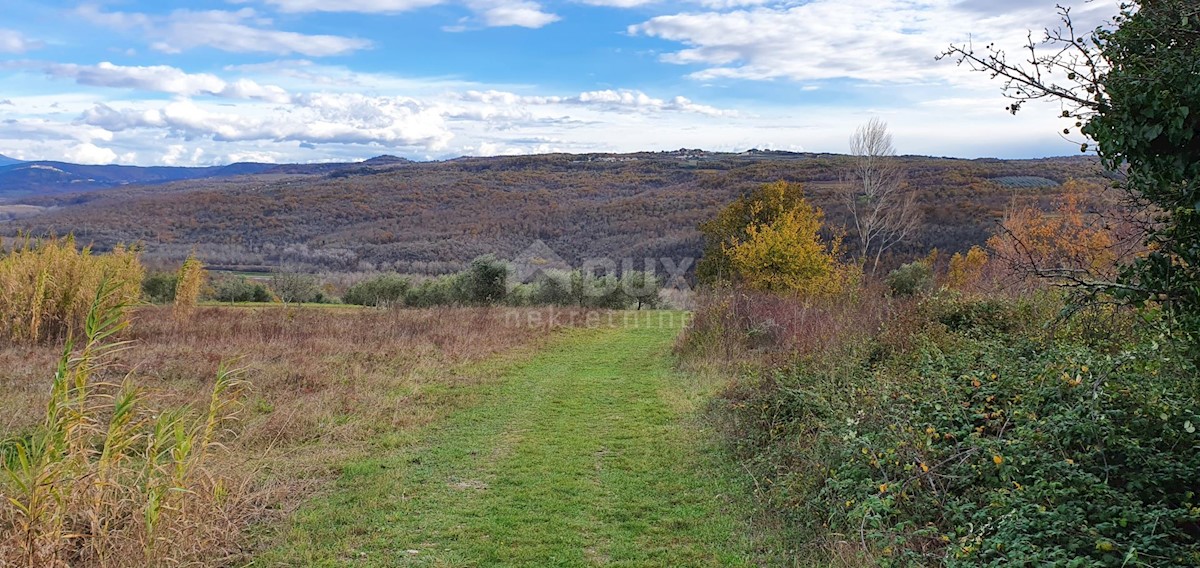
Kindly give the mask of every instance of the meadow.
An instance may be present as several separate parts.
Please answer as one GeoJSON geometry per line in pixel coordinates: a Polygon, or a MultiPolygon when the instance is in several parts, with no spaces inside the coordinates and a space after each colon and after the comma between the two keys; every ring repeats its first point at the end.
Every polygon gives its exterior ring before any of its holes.
{"type": "MultiPolygon", "coordinates": [[[[189,488],[188,503],[209,502],[209,507],[177,513],[214,515],[174,524],[170,538],[162,538],[153,562],[221,565],[254,551],[253,526],[270,526],[336,476],[347,459],[403,442],[407,435],[474,401],[478,386],[492,379],[487,372],[471,367],[491,358],[533,350],[560,325],[570,325],[571,317],[534,319],[542,325],[529,325],[498,308],[448,308],[421,310],[375,310],[349,308],[199,307],[183,322],[172,316],[173,307],[132,307],[128,327],[116,335],[125,347],[106,354],[88,378],[99,393],[89,404],[92,420],[105,428],[116,413],[113,402],[122,382],[136,388],[149,416],[181,409],[208,409],[220,368],[236,369],[241,386],[215,436],[213,451],[203,460],[203,482],[189,488]]],[[[39,561],[72,565],[144,565],[152,562],[140,555],[118,556],[114,553],[150,549],[144,530],[135,530],[137,503],[122,508],[103,536],[88,528],[87,509],[78,502],[80,479],[61,479],[57,539],[43,534],[39,561]]],[[[0,349],[0,392],[4,392],[0,438],[12,440],[30,436],[44,423],[62,344],[8,344],[0,349]]],[[[2,521],[10,538],[27,518],[6,501],[2,521]]],[[[8,539],[0,546],[5,561],[22,565],[23,545],[8,539]]],[[[20,491],[9,483],[4,496],[20,499],[20,491]]],[[[131,441],[134,446],[147,444],[147,437],[131,441]]],[[[5,458],[15,459],[8,444],[5,458]]]]}

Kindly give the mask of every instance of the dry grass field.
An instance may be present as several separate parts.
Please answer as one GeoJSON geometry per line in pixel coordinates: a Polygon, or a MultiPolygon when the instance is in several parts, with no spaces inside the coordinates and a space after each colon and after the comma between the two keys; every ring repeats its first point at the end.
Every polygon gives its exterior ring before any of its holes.
{"type": "MultiPolygon", "coordinates": [[[[499,354],[530,352],[555,329],[583,319],[559,318],[518,317],[508,310],[482,308],[403,310],[202,307],[187,321],[178,323],[168,308],[144,307],[133,310],[131,326],[121,334],[130,344],[108,357],[89,379],[96,385],[115,385],[128,378],[150,409],[208,408],[220,364],[240,370],[241,388],[205,462],[200,492],[212,491],[221,503],[204,513],[221,515],[219,522],[179,523],[168,540],[175,549],[160,556],[164,562],[222,564],[247,553],[249,528],[274,521],[334,477],[345,460],[404,441],[416,429],[472,402],[479,385],[490,377],[483,361],[496,361],[499,354]]],[[[54,372],[63,348],[59,344],[0,346],[0,440],[22,440],[44,423],[54,372]]],[[[144,558],[99,560],[87,542],[95,532],[65,537],[69,565],[144,565],[144,558]]],[[[95,422],[104,427],[114,410],[103,404],[95,422]]],[[[21,515],[9,510],[3,522],[20,525],[21,515]]],[[[17,554],[1,546],[0,566],[17,554]]],[[[116,399],[116,388],[102,389],[101,400],[116,399]]],[[[199,493],[185,502],[201,502],[199,493]]]]}

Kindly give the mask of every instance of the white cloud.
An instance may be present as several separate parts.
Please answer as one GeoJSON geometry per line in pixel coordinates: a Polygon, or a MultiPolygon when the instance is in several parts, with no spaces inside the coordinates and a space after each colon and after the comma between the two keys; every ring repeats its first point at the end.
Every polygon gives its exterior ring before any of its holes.
{"type": "MultiPolygon", "coordinates": [[[[486,27],[506,27],[510,26],[530,28],[540,28],[562,19],[555,14],[543,11],[542,6],[536,2],[529,0],[467,0],[467,7],[475,13],[486,27]]],[[[462,22],[458,25],[444,27],[444,31],[465,31],[470,28],[462,22]]]]}
{"type": "Polygon", "coordinates": [[[52,76],[70,78],[82,85],[132,89],[165,93],[183,96],[205,95],[235,99],[252,99],[285,104],[291,98],[283,88],[270,85],[261,85],[249,79],[240,79],[230,83],[212,74],[191,74],[171,66],[121,66],[108,62],[102,62],[93,66],[70,64],[56,64],[45,67],[46,72],[52,76]]]}
{"type": "Polygon", "coordinates": [[[632,8],[655,3],[659,0],[579,0],[584,4],[595,6],[601,6],[619,8],[632,8]]]}
{"type": "MultiPolygon", "coordinates": [[[[933,58],[951,43],[965,41],[973,32],[978,44],[993,41],[1018,49],[1024,42],[1027,29],[1039,29],[1056,24],[1054,9],[1028,1],[1013,7],[1009,3],[951,0],[813,0],[809,2],[726,11],[721,8],[751,3],[744,0],[713,0],[707,4],[713,11],[659,16],[628,28],[627,33],[659,38],[684,44],[685,48],[662,55],[663,62],[702,67],[690,76],[701,80],[724,79],[768,80],[772,79],[813,80],[846,79],[874,82],[903,83],[954,80],[964,74],[947,63],[936,64],[933,58]]],[[[1096,14],[1116,12],[1108,1],[1085,4],[1078,13],[1083,26],[1096,20],[1096,14]]]]}
{"type": "Polygon", "coordinates": [[[107,148],[103,148],[90,143],[81,143],[67,150],[64,156],[64,160],[71,163],[84,164],[110,164],[116,161],[118,157],[117,153],[107,148]]]}
{"type": "Polygon", "coordinates": [[[0,53],[5,53],[18,54],[41,48],[44,44],[39,41],[32,40],[26,37],[19,31],[8,29],[0,29],[0,53]]]}
{"type": "Polygon", "coordinates": [[[267,53],[281,55],[298,54],[313,57],[342,55],[371,47],[372,43],[364,39],[333,35],[312,35],[273,29],[271,19],[259,17],[253,9],[245,8],[235,11],[210,10],[206,11],[176,10],[165,16],[154,16],[138,13],[106,12],[93,5],[85,5],[75,10],[77,14],[94,23],[125,31],[140,31],[152,40],[151,47],[165,53],[177,53],[199,47],[208,47],[233,53],[267,53]]]}
{"type": "Polygon", "coordinates": [[[370,13],[398,13],[440,4],[443,0],[265,0],[266,3],[277,7],[284,12],[347,12],[370,13]]]}

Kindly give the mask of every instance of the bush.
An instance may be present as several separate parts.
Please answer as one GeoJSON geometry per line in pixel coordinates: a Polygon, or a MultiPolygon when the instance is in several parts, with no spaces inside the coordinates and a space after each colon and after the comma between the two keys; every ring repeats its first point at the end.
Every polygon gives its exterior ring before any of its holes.
{"type": "Polygon", "coordinates": [[[503,301],[507,293],[507,280],[509,269],[508,265],[491,254],[474,259],[465,273],[460,274],[459,282],[461,294],[461,300],[465,303],[479,305],[497,304],[503,301]]]}
{"type": "Polygon", "coordinates": [[[931,264],[925,261],[916,261],[901,266],[888,274],[885,281],[892,294],[896,296],[911,296],[928,293],[934,288],[934,276],[931,264]]]}
{"type": "Polygon", "coordinates": [[[409,288],[406,293],[404,301],[405,305],[415,307],[429,307],[451,305],[459,302],[460,293],[459,278],[455,276],[444,276],[426,280],[415,286],[409,288]]]}
{"type": "Polygon", "coordinates": [[[143,297],[146,301],[157,304],[169,304],[174,302],[175,294],[175,290],[178,280],[178,275],[173,272],[158,271],[147,274],[142,284],[142,289],[143,297]]]}
{"type": "Polygon", "coordinates": [[[349,287],[343,297],[344,303],[367,306],[394,306],[403,305],[411,286],[410,281],[396,274],[385,274],[361,281],[349,287]]]}
{"type": "Polygon", "coordinates": [[[243,302],[257,302],[261,303],[272,302],[274,299],[269,290],[261,283],[253,282],[243,276],[232,276],[219,279],[213,283],[212,299],[222,302],[238,303],[243,302]]]}
{"type": "MultiPolygon", "coordinates": [[[[734,451],[758,479],[765,501],[801,539],[814,543],[841,541],[868,543],[863,555],[885,565],[1000,566],[1004,565],[1193,566],[1200,562],[1200,479],[1194,474],[1200,467],[1200,375],[1184,349],[1159,336],[1123,335],[1129,328],[1114,326],[1103,344],[1091,344],[1070,332],[1046,334],[1046,313],[1045,298],[973,300],[947,295],[898,304],[880,332],[831,335],[826,327],[805,328],[824,341],[796,342],[793,357],[743,373],[713,405],[713,414],[734,451]]],[[[738,300],[705,303],[683,350],[693,358],[714,350],[688,347],[687,342],[712,341],[716,325],[705,310],[718,310],[722,337],[752,325],[733,325],[738,300]]],[[[824,318],[837,322],[834,305],[824,318]]]]}
{"type": "Polygon", "coordinates": [[[578,304],[573,289],[573,273],[565,271],[548,271],[542,273],[534,283],[531,295],[531,302],[536,305],[550,305],[565,306],[578,304]]]}

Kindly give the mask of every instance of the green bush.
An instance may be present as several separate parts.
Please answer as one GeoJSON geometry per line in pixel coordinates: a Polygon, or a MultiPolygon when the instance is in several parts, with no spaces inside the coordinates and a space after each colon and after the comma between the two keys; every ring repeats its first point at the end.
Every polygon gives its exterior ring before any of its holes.
{"type": "Polygon", "coordinates": [[[509,268],[505,262],[498,260],[494,255],[487,255],[474,259],[467,270],[459,275],[459,281],[461,300],[465,303],[479,305],[497,304],[503,301],[507,293],[507,280],[509,268]]]}
{"type": "Polygon", "coordinates": [[[927,293],[933,289],[934,283],[934,275],[931,265],[924,261],[917,261],[900,266],[888,274],[885,281],[892,294],[896,296],[912,296],[927,293]]]}
{"type": "Polygon", "coordinates": [[[565,271],[548,271],[541,274],[533,284],[533,289],[531,295],[531,302],[536,305],[550,305],[565,306],[577,304],[577,299],[573,290],[573,273],[565,271]]]}
{"type": "Polygon", "coordinates": [[[404,304],[412,283],[407,279],[395,274],[385,274],[361,281],[349,287],[343,297],[344,303],[367,306],[392,306],[404,304]]]}
{"type": "Polygon", "coordinates": [[[404,301],[405,305],[415,307],[428,307],[452,305],[460,302],[459,276],[443,276],[437,278],[429,279],[409,288],[405,295],[404,301]]]}
{"type": "MultiPolygon", "coordinates": [[[[885,565],[1007,566],[1196,566],[1200,561],[1200,375],[1185,350],[1160,336],[1120,336],[1095,345],[1072,332],[1046,332],[1043,322],[1020,321],[1043,309],[1024,300],[971,300],[936,296],[892,317],[881,334],[808,352],[786,365],[751,372],[739,378],[714,404],[714,414],[735,452],[757,478],[765,500],[803,540],[814,542],[845,541],[869,544],[864,554],[885,565]]],[[[1112,334],[1128,334],[1128,328],[1114,327],[1112,334]]]]}
{"type": "Polygon", "coordinates": [[[240,276],[221,277],[212,284],[212,299],[222,302],[270,302],[274,300],[269,290],[262,284],[240,276]]]}
{"type": "Polygon", "coordinates": [[[157,304],[169,304],[174,302],[175,291],[178,277],[175,272],[158,271],[156,272],[147,273],[142,283],[142,288],[143,296],[146,301],[157,304]]]}

